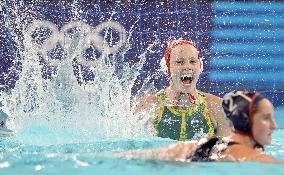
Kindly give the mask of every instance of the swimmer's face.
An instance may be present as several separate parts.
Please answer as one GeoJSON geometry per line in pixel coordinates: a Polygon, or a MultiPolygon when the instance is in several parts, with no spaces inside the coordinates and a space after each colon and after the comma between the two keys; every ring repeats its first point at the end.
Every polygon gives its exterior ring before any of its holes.
{"type": "Polygon", "coordinates": [[[257,110],[253,116],[253,122],[252,133],[254,138],[259,144],[264,145],[271,144],[272,140],[272,133],[273,131],[276,127],[276,125],[274,117],[274,110],[273,106],[269,100],[265,99],[264,99],[260,101],[257,106],[257,110]]]}
{"type": "Polygon", "coordinates": [[[189,44],[185,44],[177,46],[173,49],[172,50],[170,56],[170,63],[171,79],[173,83],[173,85],[182,91],[185,91],[193,87],[195,88],[200,74],[201,73],[201,69],[198,51],[195,47],[189,44]]]}

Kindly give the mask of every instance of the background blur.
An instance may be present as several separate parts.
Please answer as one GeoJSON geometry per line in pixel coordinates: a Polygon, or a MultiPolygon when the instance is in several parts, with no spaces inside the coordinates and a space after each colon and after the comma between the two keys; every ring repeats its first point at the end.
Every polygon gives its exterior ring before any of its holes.
{"type": "MultiPolygon", "coordinates": [[[[23,47],[23,39],[26,29],[32,26],[35,20],[48,22],[57,26],[58,32],[65,25],[69,24],[73,21],[82,21],[94,28],[107,21],[114,21],[119,23],[125,30],[112,30],[113,37],[109,42],[118,42],[120,34],[119,32],[125,32],[129,38],[129,49],[123,54],[130,66],[139,61],[141,54],[146,53],[147,61],[140,73],[132,90],[135,96],[144,83],[144,88],[153,86],[158,90],[164,87],[167,83],[165,77],[160,71],[160,61],[163,57],[166,42],[174,38],[185,38],[194,40],[197,44],[205,61],[204,70],[198,86],[201,90],[221,96],[231,90],[257,90],[263,93],[273,102],[277,110],[276,116],[279,127],[284,129],[284,120],[282,116],[284,112],[284,75],[284,3],[277,1],[232,1],[228,2],[222,1],[195,1],[183,0],[161,1],[157,0],[149,1],[126,1],[104,0],[88,1],[23,1],[15,2],[2,0],[0,8],[0,85],[5,85],[11,89],[15,86],[15,82],[19,79],[19,75],[22,70],[21,63],[23,47]],[[150,52],[145,52],[150,44],[154,44],[150,52]]],[[[80,84],[91,81],[94,76],[91,72],[89,67],[74,61],[73,65],[74,75],[80,84]]],[[[52,52],[48,53],[55,60],[62,60],[64,53],[62,46],[55,44],[52,52]]],[[[87,61],[97,58],[101,53],[91,48],[82,50],[87,61]]],[[[43,62],[44,66],[42,78],[48,79],[53,67],[43,62]]],[[[44,42],[45,35],[49,35],[48,31],[41,31],[36,37],[44,42]]],[[[107,31],[101,30],[98,35],[104,36],[107,31]]],[[[114,56],[119,57],[121,53],[117,52],[114,56]]]]}

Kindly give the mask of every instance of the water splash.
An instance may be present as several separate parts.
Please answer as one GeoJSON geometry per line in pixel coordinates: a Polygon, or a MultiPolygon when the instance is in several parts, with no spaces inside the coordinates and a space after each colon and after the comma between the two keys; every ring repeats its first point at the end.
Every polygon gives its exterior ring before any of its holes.
{"type": "MultiPolygon", "coordinates": [[[[47,143],[56,140],[64,143],[70,140],[76,142],[113,137],[131,137],[145,134],[142,121],[131,112],[131,90],[137,77],[146,60],[146,53],[151,52],[153,47],[156,43],[150,44],[143,54],[139,56],[140,61],[131,66],[126,60],[125,55],[131,47],[129,40],[132,36],[132,28],[128,32],[118,23],[116,23],[111,16],[109,20],[96,26],[95,28],[81,21],[72,21],[65,25],[59,30],[57,26],[49,21],[29,20],[29,23],[21,22],[22,28],[23,42],[18,41],[18,45],[21,46],[22,50],[19,55],[22,69],[17,82],[10,96],[6,100],[7,111],[12,118],[8,123],[9,127],[15,131],[19,140],[26,140],[31,139],[31,143],[37,142],[42,143],[47,143]],[[99,56],[93,55],[91,58],[85,58],[83,52],[92,47],[94,52],[100,52],[99,56]],[[93,79],[88,81],[84,81],[83,69],[87,69],[93,75],[93,79]],[[119,42],[113,33],[119,31],[119,42]],[[46,66],[54,71],[45,72],[46,66]],[[97,34],[105,30],[104,37],[97,34]],[[79,67],[77,72],[73,70],[75,66],[79,67]],[[47,77],[45,74],[51,74],[47,77]]],[[[25,21],[20,14],[14,14],[19,21],[25,21]]],[[[136,25],[138,19],[132,26],[136,25]]],[[[15,31],[13,34],[18,35],[15,31]]]]}

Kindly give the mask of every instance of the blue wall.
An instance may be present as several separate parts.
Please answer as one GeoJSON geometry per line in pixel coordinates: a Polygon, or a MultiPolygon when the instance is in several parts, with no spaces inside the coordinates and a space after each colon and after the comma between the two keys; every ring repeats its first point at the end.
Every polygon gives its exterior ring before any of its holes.
{"type": "Polygon", "coordinates": [[[283,104],[284,96],[283,92],[284,86],[284,58],[284,3],[274,2],[261,3],[249,2],[250,3],[236,2],[228,3],[224,2],[212,3],[213,14],[214,13],[212,34],[213,42],[211,50],[212,54],[210,61],[210,67],[209,80],[215,85],[214,87],[217,91],[236,89],[251,89],[260,91],[273,102],[276,107],[276,117],[279,127],[284,128],[284,120],[283,116],[284,108],[283,104]]]}

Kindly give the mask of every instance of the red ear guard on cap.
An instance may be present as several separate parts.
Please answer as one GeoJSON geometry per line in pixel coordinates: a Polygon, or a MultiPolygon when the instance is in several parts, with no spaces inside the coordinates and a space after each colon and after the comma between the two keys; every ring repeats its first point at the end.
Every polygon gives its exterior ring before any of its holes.
{"type": "MultiPolygon", "coordinates": [[[[189,44],[196,48],[198,50],[197,46],[196,45],[193,41],[183,39],[179,39],[177,40],[173,40],[169,42],[168,43],[167,47],[165,51],[164,56],[168,70],[168,74],[170,75],[171,74],[170,69],[170,56],[172,49],[173,49],[178,46],[180,45],[189,44]]],[[[200,61],[200,67],[202,73],[203,70],[203,61],[198,54],[198,57],[200,61]]]]}

